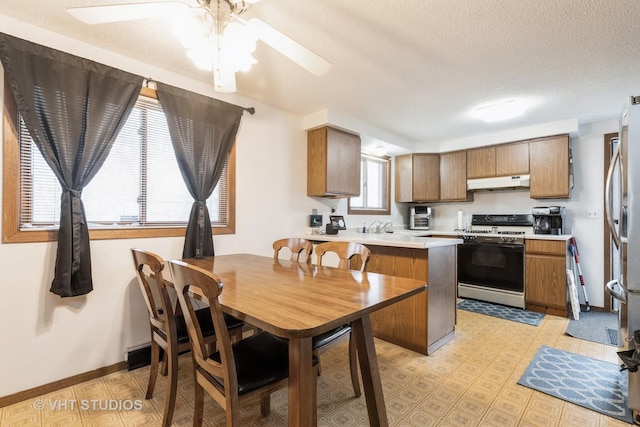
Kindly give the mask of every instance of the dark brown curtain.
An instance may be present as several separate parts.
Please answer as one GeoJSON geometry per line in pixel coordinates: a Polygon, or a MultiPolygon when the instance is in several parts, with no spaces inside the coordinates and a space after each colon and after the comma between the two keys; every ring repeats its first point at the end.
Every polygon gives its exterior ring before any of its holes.
{"type": "Polygon", "coordinates": [[[77,296],[89,293],[93,289],[88,229],[81,197],[82,190],[97,173],[107,156],[117,135],[130,113],[138,97],[143,78],[85,59],[0,33],[0,58],[21,115],[35,143],[62,186],[61,209],[55,276],[50,291],[63,297],[77,296]]]}
{"type": "Polygon", "coordinates": [[[185,183],[194,200],[187,227],[183,252],[183,258],[198,258],[214,255],[214,251],[210,218],[206,202],[213,192],[223,171],[225,162],[234,143],[244,109],[228,103],[157,82],[157,92],[159,101],[164,111],[177,160],[185,183]]]}

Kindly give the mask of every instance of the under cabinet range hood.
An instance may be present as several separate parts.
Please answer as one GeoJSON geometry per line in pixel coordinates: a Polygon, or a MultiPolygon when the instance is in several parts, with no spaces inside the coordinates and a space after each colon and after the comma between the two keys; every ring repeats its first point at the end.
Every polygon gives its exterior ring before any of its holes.
{"type": "Polygon", "coordinates": [[[515,176],[508,176],[485,178],[467,180],[467,190],[485,190],[515,188],[529,188],[530,175],[517,175],[515,176]]]}

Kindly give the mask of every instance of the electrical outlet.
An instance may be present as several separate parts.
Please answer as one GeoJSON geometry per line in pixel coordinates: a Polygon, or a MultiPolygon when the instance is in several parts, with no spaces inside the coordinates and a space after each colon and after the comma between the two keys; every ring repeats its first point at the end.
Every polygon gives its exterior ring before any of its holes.
{"type": "Polygon", "coordinates": [[[586,212],[586,218],[589,219],[600,219],[602,215],[601,216],[601,211],[598,209],[587,209],[586,212]]]}

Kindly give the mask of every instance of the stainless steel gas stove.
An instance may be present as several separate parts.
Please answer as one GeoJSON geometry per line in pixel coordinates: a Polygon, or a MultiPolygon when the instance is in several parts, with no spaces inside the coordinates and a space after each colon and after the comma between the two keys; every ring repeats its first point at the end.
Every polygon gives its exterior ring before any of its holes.
{"type": "Polygon", "coordinates": [[[459,237],[463,239],[463,244],[458,246],[458,295],[462,298],[471,298],[525,309],[524,292],[524,235],[533,233],[533,227],[532,216],[528,214],[473,214],[470,229],[458,230],[459,237]]]}

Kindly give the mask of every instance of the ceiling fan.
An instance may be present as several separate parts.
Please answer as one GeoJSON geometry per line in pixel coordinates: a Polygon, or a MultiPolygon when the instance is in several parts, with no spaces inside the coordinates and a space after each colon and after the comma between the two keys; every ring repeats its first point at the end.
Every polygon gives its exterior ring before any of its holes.
{"type": "Polygon", "coordinates": [[[268,24],[257,18],[244,19],[240,16],[252,5],[260,0],[158,0],[149,2],[137,2],[79,7],[70,7],[66,10],[78,20],[90,25],[154,18],[173,17],[175,23],[174,30],[187,50],[187,54],[198,67],[212,71],[215,90],[221,92],[236,92],[235,71],[247,71],[255,61],[252,55],[257,40],[261,40],[316,76],[324,75],[332,65],[324,59],[268,24]]]}

